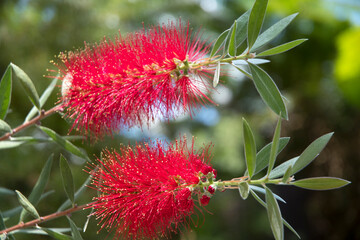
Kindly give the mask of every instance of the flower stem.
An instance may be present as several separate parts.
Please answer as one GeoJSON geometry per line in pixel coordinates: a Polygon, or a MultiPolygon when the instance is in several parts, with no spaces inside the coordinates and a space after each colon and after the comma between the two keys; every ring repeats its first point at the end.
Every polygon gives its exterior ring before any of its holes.
{"type": "Polygon", "coordinates": [[[82,210],[83,210],[90,205],[89,204],[85,204],[80,206],[75,206],[61,212],[56,212],[52,214],[29,221],[24,223],[25,222],[21,222],[18,224],[0,231],[0,236],[1,234],[5,234],[5,235],[11,232],[16,230],[25,228],[35,226],[41,223],[60,217],[65,216],[77,211],[82,210]]]}
{"type": "Polygon", "coordinates": [[[13,129],[12,130],[12,131],[0,137],[0,141],[6,140],[18,132],[32,125],[40,123],[39,122],[39,121],[49,116],[62,109],[62,105],[60,104],[56,106],[47,111],[43,110],[41,110],[39,115],[36,117],[24,123],[13,129]]]}
{"type": "Polygon", "coordinates": [[[252,180],[250,179],[246,176],[244,176],[244,177],[232,179],[232,180],[221,181],[217,181],[212,183],[208,182],[203,182],[201,186],[203,187],[207,187],[212,184],[217,186],[218,188],[233,189],[238,188],[241,182],[246,182],[249,184],[255,185],[274,184],[281,184],[282,182],[282,178],[274,179],[263,178],[255,180],[252,180]]]}

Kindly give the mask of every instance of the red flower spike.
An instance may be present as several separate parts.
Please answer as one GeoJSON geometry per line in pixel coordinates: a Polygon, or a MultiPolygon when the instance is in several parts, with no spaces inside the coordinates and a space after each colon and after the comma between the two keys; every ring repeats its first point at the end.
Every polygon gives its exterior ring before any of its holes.
{"type": "Polygon", "coordinates": [[[130,34],[124,38],[120,36],[113,41],[105,39],[101,43],[91,46],[85,45],[85,49],[73,52],[61,53],[59,57],[63,63],[58,66],[63,74],[62,101],[66,109],[66,116],[74,121],[73,127],[84,133],[89,133],[100,139],[105,134],[110,134],[114,131],[134,126],[140,126],[151,123],[159,115],[166,119],[170,119],[181,113],[187,112],[192,113],[194,108],[206,102],[212,102],[206,95],[212,88],[210,83],[214,72],[214,65],[209,64],[209,59],[205,58],[210,46],[200,39],[199,33],[195,34],[193,38],[189,25],[183,26],[180,21],[176,24],[170,22],[168,25],[156,26],[148,30],[143,30],[130,34]]]}
{"type": "Polygon", "coordinates": [[[194,150],[194,141],[191,147],[187,147],[185,138],[177,141],[165,150],[161,142],[157,142],[153,147],[146,144],[129,147],[122,146],[119,153],[115,151],[104,151],[102,160],[98,159],[99,167],[89,171],[93,178],[92,187],[100,192],[100,196],[94,198],[95,202],[88,207],[94,208],[94,214],[100,222],[102,228],[112,229],[116,232],[114,238],[135,239],[147,238],[151,239],[163,237],[168,238],[172,232],[177,232],[179,227],[183,225],[186,229],[189,224],[189,219],[194,212],[194,201],[191,195],[200,193],[192,190],[199,182],[199,173],[204,166],[209,166],[209,160],[206,156],[207,147],[198,152],[194,150]]]}

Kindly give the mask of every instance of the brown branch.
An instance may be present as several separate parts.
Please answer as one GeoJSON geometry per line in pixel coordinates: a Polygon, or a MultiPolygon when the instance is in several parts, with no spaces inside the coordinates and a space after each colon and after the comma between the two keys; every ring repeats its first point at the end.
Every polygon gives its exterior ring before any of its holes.
{"type": "Polygon", "coordinates": [[[40,114],[36,117],[24,123],[13,129],[12,130],[12,131],[0,137],[0,141],[6,140],[18,132],[32,125],[39,123],[39,121],[53,114],[57,111],[63,108],[61,104],[54,107],[47,111],[43,110],[41,110],[40,114]]]}
{"type": "Polygon", "coordinates": [[[43,222],[44,222],[60,217],[68,215],[71,213],[81,210],[84,210],[87,206],[88,208],[89,204],[85,204],[83,205],[74,207],[61,212],[57,212],[46,216],[35,219],[25,223],[23,222],[21,222],[18,224],[8,228],[0,231],[0,235],[2,234],[6,234],[5,235],[11,232],[16,230],[25,228],[37,225],[43,222]]]}

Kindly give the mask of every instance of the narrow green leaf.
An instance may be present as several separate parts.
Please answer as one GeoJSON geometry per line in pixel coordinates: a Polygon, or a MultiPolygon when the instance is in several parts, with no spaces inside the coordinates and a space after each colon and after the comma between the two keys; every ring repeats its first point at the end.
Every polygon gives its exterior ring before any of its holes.
{"type": "MultiPolygon", "coordinates": [[[[255,199],[256,200],[264,207],[267,208],[267,206],[265,202],[252,190],[250,188],[250,192],[255,199]]],[[[285,219],[282,219],[284,225],[290,230],[300,239],[301,237],[299,235],[292,227],[285,219]]]]}
{"type": "Polygon", "coordinates": [[[270,189],[266,187],[266,195],[265,195],[267,207],[267,211],[270,224],[273,234],[276,240],[282,240],[284,237],[283,222],[279,206],[273,194],[270,189]]]}
{"type": "Polygon", "coordinates": [[[298,14],[299,13],[295,13],[282,19],[276,23],[266,30],[261,34],[259,36],[251,49],[251,51],[256,51],[256,50],[264,45],[269,42],[281,33],[292,21],[298,14]]]}
{"type": "Polygon", "coordinates": [[[271,78],[264,70],[257,66],[251,63],[248,63],[250,68],[253,79],[255,85],[257,90],[265,103],[278,115],[285,119],[288,119],[287,110],[284,101],[280,92],[273,80],[271,78]]]}
{"type": "Polygon", "coordinates": [[[82,152],[81,152],[79,148],[78,148],[70,142],[56,133],[56,132],[51,129],[41,126],[38,127],[43,131],[58,144],[66,150],[71,153],[75,155],[85,159],[88,160],[88,157],[82,152]]]}
{"type": "Polygon", "coordinates": [[[17,193],[17,196],[20,204],[29,214],[35,218],[40,218],[40,217],[37,211],[33,205],[30,202],[22,193],[17,190],[14,191],[17,193]]]}
{"type": "MultiPolygon", "coordinates": [[[[91,176],[89,176],[79,189],[76,192],[74,196],[74,198],[75,202],[78,198],[78,197],[82,195],[87,188],[87,187],[91,180],[91,176]]],[[[64,210],[71,206],[71,202],[68,198],[58,209],[57,212],[59,212],[64,210]]]]}
{"type": "Polygon", "coordinates": [[[0,119],[0,136],[1,136],[9,132],[11,132],[11,127],[4,121],[0,119]]]}
{"type": "Polygon", "coordinates": [[[249,78],[252,79],[253,79],[250,73],[249,73],[243,69],[242,69],[234,64],[231,65],[234,67],[249,78]]]}
{"type": "Polygon", "coordinates": [[[267,206],[265,202],[251,189],[250,188],[250,192],[255,199],[256,200],[264,207],[267,208],[267,206]]]}
{"type": "Polygon", "coordinates": [[[4,74],[1,79],[0,84],[0,119],[5,119],[10,103],[11,99],[12,81],[12,73],[11,66],[9,65],[6,70],[4,74]]]}
{"type": "MultiPolygon", "coordinates": [[[[299,157],[295,157],[291,159],[284,162],[271,171],[270,175],[269,176],[270,179],[277,178],[283,176],[286,172],[286,170],[296,162],[299,157]]],[[[292,171],[290,175],[294,175],[292,173],[292,171]]]]}
{"type": "Polygon", "coordinates": [[[217,64],[214,75],[213,84],[214,89],[217,85],[218,85],[219,81],[221,66],[220,65],[220,61],[218,61],[217,64]]]}
{"type": "MultiPolygon", "coordinates": [[[[212,57],[217,53],[219,52],[221,48],[225,48],[224,47],[228,33],[231,30],[229,29],[226,30],[222,33],[221,33],[217,39],[214,44],[211,52],[210,57],[212,57]]],[[[221,56],[223,54],[222,52],[221,56]]]]}
{"type": "MultiPolygon", "coordinates": [[[[13,217],[14,216],[20,213],[22,210],[23,209],[22,206],[18,206],[3,212],[3,216],[7,218],[13,217]]],[[[41,200],[45,198],[55,192],[56,191],[52,190],[50,191],[49,191],[43,194],[42,195],[40,199],[41,200]]]]}
{"type": "Polygon", "coordinates": [[[52,139],[50,138],[37,138],[30,136],[22,136],[20,137],[11,137],[11,141],[16,142],[21,141],[19,142],[30,143],[39,143],[52,142],[52,139]]]}
{"type": "Polygon", "coordinates": [[[292,169],[292,165],[290,165],[285,172],[282,179],[282,183],[286,183],[289,182],[289,178],[291,177],[292,169]]]}
{"type": "MultiPolygon", "coordinates": [[[[39,100],[40,102],[40,108],[42,108],[53,91],[56,85],[58,79],[56,78],[52,80],[52,81],[43,93],[39,100]]],[[[37,107],[33,107],[30,111],[26,117],[24,121],[24,123],[28,121],[35,116],[38,112],[39,111],[35,108],[37,107]]]]}
{"type": "Polygon", "coordinates": [[[246,38],[247,34],[247,27],[251,11],[249,10],[242,15],[236,20],[237,25],[236,30],[236,36],[235,41],[237,46],[235,47],[238,47],[243,43],[246,38]]]}
{"type": "MultiPolygon", "coordinates": [[[[266,190],[264,188],[254,185],[249,185],[250,189],[263,194],[265,195],[266,194],[266,190]]],[[[276,194],[274,194],[275,198],[280,201],[284,203],[286,203],[286,201],[278,195],[276,194]]]]}
{"type": "Polygon", "coordinates": [[[94,209],[95,208],[92,208],[90,213],[87,215],[87,219],[85,223],[83,228],[83,232],[86,232],[90,219],[93,215],[94,209]]]}
{"type": "MultiPolygon", "coordinates": [[[[51,228],[38,227],[39,230],[41,230],[51,237],[58,240],[72,240],[72,237],[64,234],[56,230],[50,229],[51,228]]],[[[39,234],[41,234],[40,232],[39,234]]]]}
{"type": "MultiPolygon", "coordinates": [[[[37,205],[44,191],[46,185],[48,181],[50,174],[53,161],[53,154],[51,154],[44,166],[36,183],[31,193],[28,198],[28,199],[33,206],[37,205]]],[[[20,215],[20,221],[23,221],[25,217],[26,213],[25,209],[24,208],[20,215]]]]}
{"type": "Polygon", "coordinates": [[[228,52],[229,56],[236,56],[237,45],[236,44],[236,31],[237,23],[235,20],[234,23],[231,28],[231,33],[229,41],[229,44],[227,52],[228,52]]]}
{"type": "Polygon", "coordinates": [[[245,200],[246,200],[249,194],[249,184],[246,182],[241,182],[238,187],[240,195],[244,201],[245,200]]]}
{"type": "Polygon", "coordinates": [[[6,149],[13,148],[17,147],[25,143],[24,141],[13,141],[3,140],[5,141],[0,141],[0,150],[2,149],[6,149]]]}
{"type": "Polygon", "coordinates": [[[299,39],[277,46],[272,48],[264,51],[256,55],[258,57],[269,56],[279,54],[287,51],[293,48],[294,48],[304,42],[308,40],[309,39],[299,39]]]}
{"type": "Polygon", "coordinates": [[[291,231],[300,239],[301,239],[300,235],[296,232],[294,228],[283,218],[282,221],[283,219],[283,224],[291,231]]]}
{"type": "Polygon", "coordinates": [[[349,184],[351,182],[346,180],[338,178],[332,177],[316,177],[314,178],[309,178],[298,180],[294,182],[290,183],[292,184],[298,187],[299,187],[312,190],[329,190],[333,189],[340,188],[349,184]]]}
{"type": "MultiPolygon", "coordinates": [[[[256,158],[256,167],[255,174],[259,173],[262,170],[266,167],[267,167],[269,162],[268,159],[270,158],[270,154],[272,145],[272,143],[270,143],[265,146],[257,153],[256,158]]],[[[278,151],[277,154],[279,154],[285,147],[288,143],[290,139],[289,137],[284,137],[279,139],[278,151]]]]}
{"type": "MultiPolygon", "coordinates": [[[[2,230],[6,229],[6,224],[5,226],[4,218],[0,210],[0,230],[2,230]]],[[[15,240],[15,239],[12,234],[1,234],[0,237],[1,240],[9,239],[10,240],[15,240]]]]}
{"type": "Polygon", "coordinates": [[[254,136],[250,127],[246,120],[243,117],[243,127],[244,145],[246,162],[247,168],[249,175],[250,179],[252,177],[255,171],[256,165],[256,145],[254,136]]]}
{"type": "Polygon", "coordinates": [[[12,190],[2,187],[0,187],[0,196],[11,195],[15,195],[15,192],[12,190]]]}
{"type": "Polygon", "coordinates": [[[268,167],[267,173],[267,177],[269,177],[269,175],[273,168],[275,163],[276,158],[278,151],[279,141],[281,129],[281,118],[279,118],[277,124],[274,134],[271,148],[268,167]]]}
{"type": "Polygon", "coordinates": [[[37,109],[39,110],[41,109],[40,106],[39,97],[35,87],[33,83],[27,74],[20,68],[16,65],[12,63],[10,64],[13,69],[15,74],[20,81],[24,89],[30,100],[37,109]]]}
{"type": "Polygon", "coordinates": [[[311,143],[302,153],[294,164],[293,166],[292,175],[300,171],[301,170],[313,161],[323,149],[326,146],[333,134],[333,132],[324,135],[320,137],[311,143]]]}
{"type": "Polygon", "coordinates": [[[0,231],[6,229],[6,226],[1,212],[0,210],[0,231]]]}
{"type": "Polygon", "coordinates": [[[72,203],[73,207],[75,203],[74,197],[74,194],[75,190],[73,178],[70,167],[69,166],[67,160],[62,156],[64,155],[60,155],[60,167],[63,183],[65,192],[72,203]]]}
{"type": "Polygon", "coordinates": [[[257,38],[261,30],[262,25],[264,20],[266,9],[267,8],[268,0],[256,0],[253,6],[249,17],[248,26],[247,36],[248,42],[248,49],[251,49],[257,38]]]}
{"type": "Polygon", "coordinates": [[[68,217],[67,217],[70,224],[70,225],[72,232],[72,236],[74,240],[83,240],[83,239],[77,227],[73,221],[68,217]]]}

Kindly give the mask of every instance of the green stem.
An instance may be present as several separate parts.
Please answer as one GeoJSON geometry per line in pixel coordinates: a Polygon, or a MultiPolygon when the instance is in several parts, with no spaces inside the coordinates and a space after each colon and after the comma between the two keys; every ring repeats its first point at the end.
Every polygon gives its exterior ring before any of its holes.
{"type": "Polygon", "coordinates": [[[199,187],[200,188],[207,187],[211,185],[214,185],[219,188],[227,188],[229,189],[234,188],[238,188],[238,187],[242,182],[246,182],[249,184],[255,185],[274,184],[282,184],[282,178],[275,179],[261,178],[263,179],[252,180],[247,177],[242,177],[244,178],[240,178],[231,180],[222,181],[208,182],[203,182],[199,185],[193,186],[195,188],[199,187]]]}

